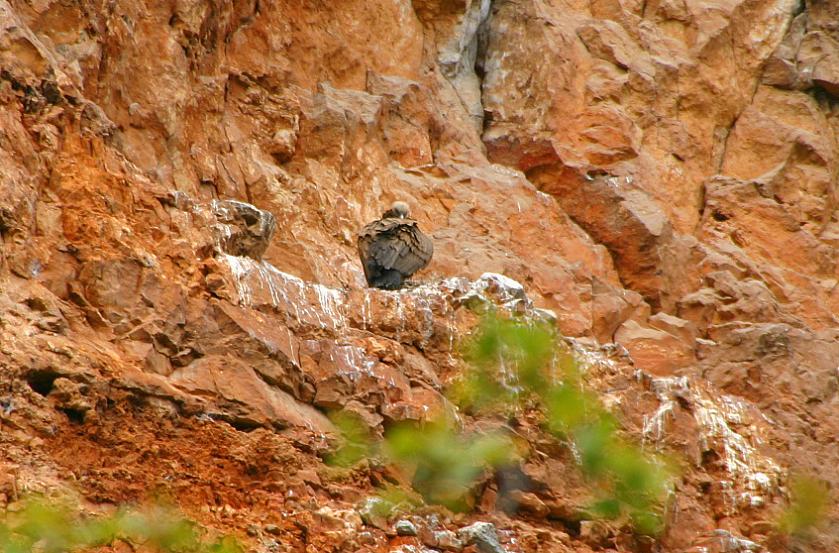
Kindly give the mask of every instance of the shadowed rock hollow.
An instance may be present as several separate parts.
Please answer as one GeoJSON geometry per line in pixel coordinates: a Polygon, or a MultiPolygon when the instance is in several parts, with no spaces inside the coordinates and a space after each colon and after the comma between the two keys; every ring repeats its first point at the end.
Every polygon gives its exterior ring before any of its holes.
{"type": "MultiPolygon", "coordinates": [[[[829,3],[782,0],[617,2],[361,0],[340,2],[11,2],[0,4],[0,507],[27,491],[74,494],[89,508],[161,494],[173,497],[191,516],[219,530],[234,531],[258,551],[393,551],[457,549],[456,531],[474,521],[493,521],[507,551],[650,551],[653,545],[618,528],[579,520],[585,497],[571,451],[550,442],[527,419],[517,422],[531,454],[521,468],[530,487],[511,491],[488,480],[474,515],[418,515],[419,536],[395,536],[362,521],[355,508],[382,476],[373,471],[338,480],[321,462],[332,427],[324,412],[340,406],[356,412],[373,429],[451,409],[441,392],[458,367],[457,345],[478,320],[469,306],[479,301],[554,322],[588,364],[587,378],[635,438],[679,457],[684,472],[674,489],[660,551],[785,551],[789,544],[772,533],[771,521],[786,499],[789,471],[811,472],[839,486],[836,413],[839,346],[839,223],[836,206],[839,58],[836,11],[829,3]],[[396,292],[368,290],[355,250],[355,233],[396,199],[406,199],[419,226],[434,239],[434,258],[413,289],[396,292]],[[510,492],[519,510],[504,513],[510,492]]],[[[834,519],[806,548],[825,552],[837,549],[834,519]]]]}

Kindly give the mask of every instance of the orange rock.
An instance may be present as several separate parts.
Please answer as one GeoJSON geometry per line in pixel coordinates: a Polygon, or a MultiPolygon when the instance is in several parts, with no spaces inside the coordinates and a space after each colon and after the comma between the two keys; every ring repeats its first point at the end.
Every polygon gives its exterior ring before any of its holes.
{"type": "MultiPolygon", "coordinates": [[[[382,529],[361,537],[348,506],[369,493],[371,467],[339,478],[317,473],[332,427],[321,410],[348,406],[375,432],[395,420],[423,420],[440,411],[454,412],[443,391],[458,369],[459,344],[479,318],[469,307],[496,307],[548,321],[569,337],[586,337],[587,383],[616,408],[627,433],[685,454],[683,479],[676,485],[662,551],[753,547],[736,531],[769,519],[783,501],[778,474],[789,467],[810,470],[837,487],[835,376],[839,319],[839,223],[836,216],[837,116],[831,104],[839,94],[835,7],[829,2],[767,1],[697,2],[348,0],[344,2],[115,3],[98,5],[46,1],[4,3],[0,20],[0,467],[13,466],[21,488],[50,494],[71,487],[93,504],[135,501],[154,488],[172,496],[204,523],[235,531],[254,526],[252,547],[326,551],[385,547],[382,529]],[[398,294],[366,290],[353,239],[360,225],[396,199],[405,200],[435,241],[435,257],[414,288],[398,294]],[[613,341],[626,347],[636,367],[617,355],[613,341]]],[[[513,491],[535,519],[535,532],[494,520],[511,551],[538,551],[539,532],[561,537],[562,550],[588,549],[575,532],[588,499],[571,450],[544,436],[527,412],[511,420],[531,454],[522,469],[536,487],[513,491]]],[[[587,524],[584,532],[592,546],[653,550],[620,529],[612,540],[587,524]]],[[[822,535],[811,546],[816,553],[837,550],[837,537],[822,535]]],[[[762,545],[780,550],[784,540],[775,536],[762,545]]],[[[13,498],[7,478],[0,497],[13,498]]]]}
{"type": "Polygon", "coordinates": [[[680,369],[688,367],[693,364],[695,360],[693,344],[682,339],[671,333],[651,328],[644,328],[634,321],[627,321],[615,332],[615,341],[626,348],[635,365],[643,370],[659,376],[666,376],[674,374],[680,369]]]}

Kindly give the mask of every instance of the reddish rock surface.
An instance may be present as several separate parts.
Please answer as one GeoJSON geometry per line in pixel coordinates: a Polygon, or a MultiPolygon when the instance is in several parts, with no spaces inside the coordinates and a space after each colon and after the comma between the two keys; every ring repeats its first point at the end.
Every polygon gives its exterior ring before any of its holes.
{"type": "Polygon", "coordinates": [[[617,2],[373,0],[337,2],[41,2],[0,1],[0,508],[29,492],[73,495],[89,510],[163,494],[212,529],[234,532],[256,551],[469,551],[456,532],[474,521],[494,521],[500,543],[511,552],[552,551],[836,551],[838,514],[806,545],[788,543],[770,524],[787,499],[789,475],[803,470],[839,487],[836,360],[839,356],[839,220],[836,209],[839,55],[835,5],[787,0],[617,2]],[[589,366],[586,379],[620,418],[628,435],[677,458],[683,470],[667,510],[667,528],[657,543],[601,522],[579,520],[586,492],[569,447],[549,441],[526,416],[519,422],[529,456],[520,469],[529,485],[512,490],[488,480],[475,513],[464,517],[432,508],[415,514],[418,536],[401,536],[363,521],[356,508],[383,476],[372,466],[339,476],[322,462],[334,428],[324,413],[343,405],[376,431],[397,420],[422,420],[452,407],[442,393],[458,366],[457,345],[476,323],[475,301],[554,321],[589,366]],[[355,232],[395,199],[403,199],[435,244],[435,257],[415,288],[394,293],[366,289],[355,249],[355,232]]]}

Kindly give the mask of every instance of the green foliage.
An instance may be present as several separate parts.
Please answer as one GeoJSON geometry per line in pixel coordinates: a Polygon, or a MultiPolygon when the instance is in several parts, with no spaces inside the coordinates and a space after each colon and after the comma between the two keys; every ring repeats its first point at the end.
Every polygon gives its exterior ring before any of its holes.
{"type": "Polygon", "coordinates": [[[345,411],[334,411],[329,414],[329,418],[342,437],[342,445],[326,459],[328,464],[339,467],[351,467],[363,459],[376,454],[376,446],[370,433],[356,413],[345,411]]]}
{"type": "Polygon", "coordinates": [[[484,319],[477,333],[465,346],[464,357],[472,367],[454,387],[450,397],[463,408],[472,411],[510,410],[520,406],[528,398],[527,391],[543,389],[550,381],[553,375],[545,373],[545,368],[550,366],[556,353],[555,337],[547,326],[508,322],[488,314],[484,319]]]}
{"type": "Polygon", "coordinates": [[[806,537],[820,524],[826,519],[830,503],[830,493],[826,483],[810,476],[801,475],[792,479],[790,486],[791,500],[789,505],[780,516],[778,526],[783,533],[797,537],[806,537]]]}
{"type": "Polygon", "coordinates": [[[549,327],[490,316],[485,318],[471,344],[467,346],[466,357],[471,366],[458,390],[458,400],[474,411],[503,409],[512,402],[516,405],[528,404],[540,406],[545,416],[545,427],[551,433],[572,443],[583,473],[596,491],[596,498],[591,508],[591,513],[607,518],[628,517],[638,532],[648,534],[658,533],[662,525],[659,511],[667,491],[670,474],[663,462],[641,452],[639,448],[619,436],[617,422],[593,393],[585,390],[579,366],[574,356],[558,347],[557,338],[549,327]]]}
{"type": "MultiPolygon", "coordinates": [[[[670,473],[661,461],[645,454],[619,436],[617,422],[595,395],[584,388],[579,366],[573,355],[560,349],[556,333],[549,326],[501,318],[489,313],[463,349],[468,368],[449,390],[449,397],[465,412],[473,414],[512,414],[525,408],[537,408],[543,411],[545,430],[570,443],[596,496],[590,510],[593,515],[614,519],[624,516],[640,533],[655,534],[662,528],[660,509],[668,489],[670,473]]],[[[402,467],[414,475],[412,486],[428,500],[459,511],[470,508],[470,492],[485,471],[513,462],[516,451],[509,437],[499,432],[469,436],[458,429],[452,420],[445,418],[422,425],[400,425],[386,433],[384,446],[379,451],[356,426],[346,431],[346,417],[338,423],[348,437],[346,451],[339,450],[333,459],[343,461],[356,459],[366,452],[380,451],[386,461],[402,467]]]]}
{"type": "Polygon", "coordinates": [[[30,499],[20,511],[6,513],[0,523],[0,553],[29,553],[34,550],[46,553],[61,553],[83,550],[112,544],[117,539],[136,544],[141,544],[163,552],[180,553],[242,553],[242,549],[233,537],[225,537],[213,542],[204,542],[196,524],[181,517],[174,510],[159,506],[141,511],[122,509],[112,515],[95,517],[82,517],[68,506],[40,499],[30,499]]]}
{"type": "Polygon", "coordinates": [[[444,505],[455,511],[463,511],[469,508],[468,495],[475,481],[489,467],[497,467],[511,461],[514,450],[509,439],[498,433],[470,436],[457,432],[452,422],[443,418],[419,427],[406,424],[400,425],[390,430],[386,436],[386,453],[390,460],[403,466],[414,466],[413,486],[427,501],[444,505]]]}

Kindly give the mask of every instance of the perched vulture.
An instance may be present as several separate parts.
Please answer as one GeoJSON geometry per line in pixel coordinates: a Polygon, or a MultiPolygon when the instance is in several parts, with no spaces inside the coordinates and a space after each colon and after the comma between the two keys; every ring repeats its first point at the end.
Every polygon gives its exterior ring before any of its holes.
{"type": "Polygon", "coordinates": [[[408,219],[409,206],[405,203],[398,201],[393,203],[392,207],[383,213],[381,218],[364,226],[358,236],[357,244],[366,279],[369,286],[389,290],[399,289],[405,280],[428,264],[433,254],[433,244],[430,238],[420,231],[415,220],[408,219]]]}

